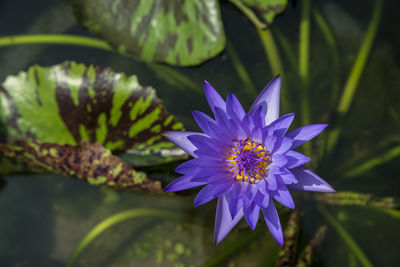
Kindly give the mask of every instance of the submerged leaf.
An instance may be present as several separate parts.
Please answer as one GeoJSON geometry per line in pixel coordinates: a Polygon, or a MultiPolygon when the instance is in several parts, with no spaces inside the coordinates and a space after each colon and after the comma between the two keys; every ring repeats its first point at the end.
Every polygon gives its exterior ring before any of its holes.
{"type": "Polygon", "coordinates": [[[288,224],[285,231],[285,241],[284,246],[280,251],[278,255],[278,258],[275,266],[279,267],[282,266],[291,266],[292,258],[294,257],[297,245],[297,240],[299,229],[299,225],[300,217],[299,212],[298,210],[294,210],[291,214],[288,221],[288,224]]]}
{"type": "Polygon", "coordinates": [[[334,194],[319,194],[315,196],[316,199],[325,203],[333,205],[340,205],[342,206],[347,205],[366,206],[370,206],[378,208],[398,209],[400,206],[400,200],[393,197],[376,197],[371,194],[352,192],[338,192],[334,194]]]}
{"type": "Polygon", "coordinates": [[[312,261],[314,257],[314,253],[316,249],[320,245],[324,238],[327,230],[327,227],[328,226],[324,225],[319,227],[315,234],[313,238],[302,251],[299,256],[296,266],[297,267],[307,267],[312,265],[312,261]]]}
{"type": "Polygon", "coordinates": [[[276,15],[280,14],[285,9],[287,4],[287,0],[240,0],[254,12],[258,18],[268,25],[272,23],[276,15]]]}
{"type": "Polygon", "coordinates": [[[73,62],[66,62],[59,65],[48,67],[33,66],[26,72],[21,72],[16,76],[8,76],[0,88],[0,118],[6,125],[6,129],[9,140],[28,138],[36,138],[43,142],[76,145],[82,140],[92,143],[98,142],[108,149],[119,152],[126,151],[135,155],[146,155],[148,160],[140,165],[151,164],[153,160],[158,163],[167,161],[184,156],[183,151],[177,148],[162,136],[162,132],[170,130],[183,130],[183,125],[168,113],[152,87],[144,87],[139,84],[136,76],[127,76],[122,73],[116,73],[109,68],[87,66],[73,62]]]}
{"type": "Polygon", "coordinates": [[[197,65],[221,52],[225,45],[225,36],[222,23],[218,0],[177,0],[173,1],[157,0],[122,0],[118,1],[106,0],[71,0],[78,21],[91,31],[107,41],[119,52],[132,54],[148,62],[163,62],[180,66],[197,65]]]}
{"type": "Polygon", "coordinates": [[[92,144],[85,141],[80,142],[78,146],[66,145],[60,145],[52,143],[42,142],[35,139],[26,139],[0,145],[0,152],[6,157],[17,162],[25,164],[30,168],[57,173],[88,181],[91,185],[105,185],[119,189],[136,190],[156,192],[161,192],[161,186],[160,182],[148,179],[145,174],[137,171],[117,157],[112,155],[110,150],[106,149],[99,143],[92,144]]]}

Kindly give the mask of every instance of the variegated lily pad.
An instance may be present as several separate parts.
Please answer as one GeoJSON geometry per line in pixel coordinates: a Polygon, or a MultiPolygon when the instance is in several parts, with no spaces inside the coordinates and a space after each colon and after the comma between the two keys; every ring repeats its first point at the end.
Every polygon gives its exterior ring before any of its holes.
{"type": "Polygon", "coordinates": [[[175,0],[171,1],[163,0],[148,0],[144,1],[138,0],[70,0],[73,4],[75,14],[81,24],[106,41],[118,51],[134,55],[148,62],[164,62],[169,64],[182,66],[197,65],[221,52],[225,45],[225,38],[218,0],[175,0]]]}
{"type": "Polygon", "coordinates": [[[36,138],[42,142],[76,145],[83,140],[92,143],[98,142],[108,149],[119,152],[128,152],[134,155],[147,156],[146,162],[141,161],[140,165],[164,162],[177,158],[182,158],[185,154],[161,135],[163,131],[183,129],[183,125],[167,112],[151,87],[144,87],[139,84],[136,76],[127,76],[122,73],[116,73],[109,68],[104,69],[100,67],[86,66],[72,61],[50,67],[34,66],[16,76],[9,76],[0,87],[0,119],[5,123],[9,140],[28,138],[36,138]]]}
{"type": "Polygon", "coordinates": [[[117,157],[112,155],[110,150],[106,149],[99,143],[92,144],[82,140],[79,145],[75,146],[69,145],[59,145],[52,143],[41,142],[36,139],[26,139],[22,140],[0,145],[0,153],[5,157],[20,164],[25,164],[30,169],[40,170],[72,176],[86,181],[93,185],[104,185],[120,189],[161,192],[161,186],[160,182],[148,179],[144,173],[135,171],[132,167],[117,157]]]}

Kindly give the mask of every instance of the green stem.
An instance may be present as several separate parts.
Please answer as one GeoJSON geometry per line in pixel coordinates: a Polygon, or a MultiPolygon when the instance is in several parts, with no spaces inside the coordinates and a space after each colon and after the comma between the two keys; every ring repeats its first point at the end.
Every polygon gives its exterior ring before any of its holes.
{"type": "MultiPolygon", "coordinates": [[[[299,32],[299,67],[298,65],[299,75],[303,86],[303,90],[300,97],[301,101],[301,114],[302,124],[306,125],[310,124],[309,96],[309,61],[310,39],[310,18],[311,0],[304,0],[302,3],[301,18],[299,32]]],[[[303,149],[305,154],[310,156],[312,148],[310,142],[308,142],[303,145],[303,149]]]]}
{"type": "Polygon", "coordinates": [[[267,26],[268,25],[262,22],[261,22],[251,9],[249,8],[239,0],[229,0],[232,4],[236,6],[236,8],[237,8],[246,15],[248,19],[252,22],[257,29],[265,29],[267,26]]]}
{"type": "Polygon", "coordinates": [[[252,96],[256,96],[257,95],[257,91],[248,73],[242,63],[238,55],[235,50],[229,42],[228,42],[226,46],[226,50],[235,68],[237,73],[246,89],[250,91],[252,96]]]}
{"type": "Polygon", "coordinates": [[[333,83],[333,88],[332,92],[331,103],[335,105],[336,104],[340,88],[339,81],[340,83],[340,72],[339,53],[337,48],[337,44],[333,33],[330,27],[327,22],[317,9],[313,9],[313,16],[315,21],[317,25],[324,37],[331,51],[334,73],[335,77],[333,83]]]}
{"type": "MultiPolygon", "coordinates": [[[[283,79],[284,77],[284,71],[282,63],[278,49],[273,35],[270,29],[264,30],[258,30],[258,33],[263,46],[270,66],[272,71],[273,76],[280,74],[283,79]]],[[[281,87],[281,99],[282,107],[283,111],[289,111],[289,103],[287,93],[284,89],[285,85],[284,84],[282,89],[281,87]]]]}
{"type": "Polygon", "coordinates": [[[31,34],[29,35],[16,35],[0,37],[0,47],[3,46],[27,45],[32,44],[51,44],[68,45],[72,45],[85,46],[104,50],[109,51],[114,51],[106,42],[93,38],[73,35],[61,34],[31,34]]]}
{"type": "Polygon", "coordinates": [[[279,29],[275,28],[274,31],[281,46],[292,68],[297,72],[298,72],[298,64],[296,56],[292,47],[289,41],[285,36],[279,29]]]}
{"type": "Polygon", "coordinates": [[[177,214],[169,211],[152,209],[132,209],[126,211],[115,214],[99,223],[88,233],[85,236],[80,242],[73,252],[68,261],[67,266],[73,266],[77,259],[85,249],[89,246],[91,242],[108,229],[115,225],[130,219],[141,217],[157,217],[176,218],[177,214]]]}
{"type": "Polygon", "coordinates": [[[376,5],[373,12],[372,18],[369,25],[361,47],[344,88],[343,93],[340,100],[337,111],[340,113],[347,113],[353,100],[355,92],[369,55],[377,32],[383,8],[383,0],[376,0],[376,5]]]}
{"type": "MultiPolygon", "coordinates": [[[[356,59],[352,68],[349,76],[344,87],[343,92],[338,105],[337,111],[341,117],[347,113],[353,101],[354,96],[362,74],[371,51],[372,46],[377,33],[383,9],[383,0],[376,0],[371,20],[368,27],[364,38],[356,59]]],[[[333,131],[329,137],[328,142],[328,152],[332,152],[339,138],[340,134],[340,130],[336,129],[336,131],[333,131]]]]}
{"type": "Polygon", "coordinates": [[[282,76],[284,76],[283,66],[280,58],[278,49],[274,38],[270,29],[266,29],[268,30],[258,30],[258,32],[268,60],[274,76],[279,74],[282,76]]]}
{"type": "Polygon", "coordinates": [[[353,178],[372,169],[389,161],[395,158],[400,156],[400,145],[398,145],[385,153],[381,155],[372,158],[362,163],[357,166],[352,168],[348,171],[343,174],[342,177],[347,178],[353,178]]]}
{"type": "Polygon", "coordinates": [[[319,207],[318,209],[329,223],[333,226],[337,232],[343,239],[347,245],[354,254],[358,259],[362,265],[366,267],[370,267],[374,266],[367,257],[354,240],[342,225],[328,212],[327,212],[325,208],[319,207]]]}

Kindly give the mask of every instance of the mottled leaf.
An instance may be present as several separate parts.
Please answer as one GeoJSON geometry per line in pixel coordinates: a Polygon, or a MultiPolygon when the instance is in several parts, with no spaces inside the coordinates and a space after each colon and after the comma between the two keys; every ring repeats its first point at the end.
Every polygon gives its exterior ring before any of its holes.
{"type": "Polygon", "coordinates": [[[79,145],[58,145],[53,143],[41,142],[36,139],[26,139],[0,145],[0,151],[3,156],[18,163],[22,163],[31,169],[36,169],[61,174],[78,178],[86,181],[93,185],[104,185],[120,189],[148,191],[155,192],[162,192],[160,182],[148,179],[144,173],[135,171],[132,167],[117,157],[112,155],[110,150],[106,149],[99,143],[92,144],[82,140],[79,145]]]}
{"type": "Polygon", "coordinates": [[[158,0],[148,0],[144,1],[136,0],[70,0],[73,5],[75,14],[79,22],[106,41],[119,52],[132,54],[148,62],[162,62],[180,66],[197,65],[221,52],[225,45],[225,36],[222,23],[218,0],[176,0],[172,1],[158,0]]]}
{"type": "Polygon", "coordinates": [[[76,145],[82,140],[92,143],[98,142],[108,149],[119,152],[128,152],[134,155],[146,156],[148,160],[143,160],[140,165],[163,162],[176,158],[180,158],[185,154],[160,134],[164,131],[173,130],[183,130],[183,125],[167,112],[151,87],[144,87],[139,84],[136,76],[127,76],[122,73],[116,73],[109,68],[87,66],[73,62],[66,62],[62,64],[49,67],[32,66],[27,72],[21,72],[16,76],[8,76],[0,88],[0,119],[5,123],[9,140],[28,138],[36,138],[43,142],[76,145]]]}
{"type": "Polygon", "coordinates": [[[268,25],[272,23],[276,15],[280,14],[285,9],[287,4],[287,0],[238,0],[242,2],[252,10],[259,19],[268,25]]]}

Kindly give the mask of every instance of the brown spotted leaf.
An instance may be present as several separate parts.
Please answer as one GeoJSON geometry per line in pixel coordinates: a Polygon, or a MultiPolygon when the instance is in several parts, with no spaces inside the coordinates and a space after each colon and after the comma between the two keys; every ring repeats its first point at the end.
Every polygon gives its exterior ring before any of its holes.
{"type": "MultiPolygon", "coordinates": [[[[112,69],[93,66],[87,66],[73,62],[67,62],[51,67],[34,66],[16,76],[8,76],[0,87],[0,119],[6,126],[8,140],[35,138],[43,142],[76,145],[83,140],[92,143],[97,142],[114,152],[127,152],[134,158],[143,160],[137,160],[141,166],[163,163],[184,157],[185,153],[167,140],[161,133],[170,130],[183,130],[183,125],[167,112],[161,101],[156,95],[154,89],[148,86],[141,86],[136,76],[127,76],[122,73],[116,73],[112,69]]],[[[135,165],[135,159],[131,163],[135,165]]]]}
{"type": "Polygon", "coordinates": [[[99,143],[92,144],[82,140],[79,145],[60,145],[52,143],[41,142],[36,139],[25,139],[16,141],[6,144],[0,144],[0,151],[3,156],[15,162],[25,164],[29,169],[33,169],[56,173],[74,177],[88,182],[93,185],[104,185],[119,189],[147,191],[158,192],[162,191],[160,182],[148,179],[144,173],[135,171],[132,167],[117,157],[111,154],[110,150],[106,149],[99,143]]]}

